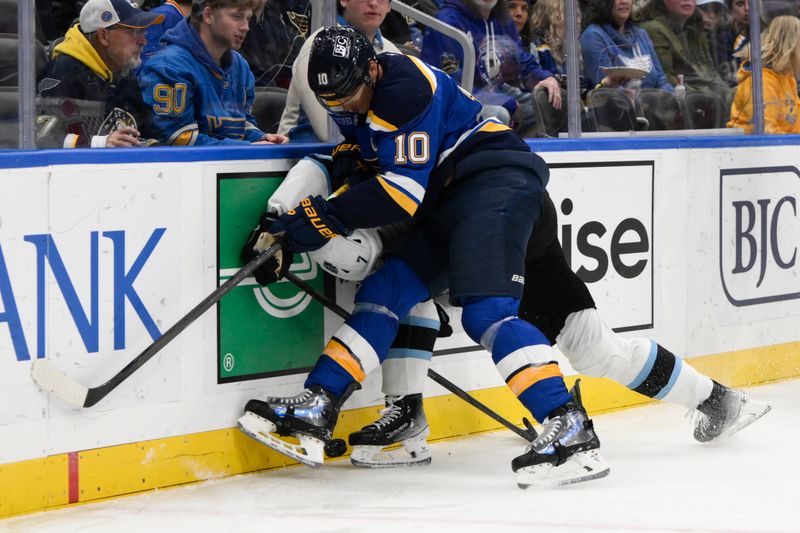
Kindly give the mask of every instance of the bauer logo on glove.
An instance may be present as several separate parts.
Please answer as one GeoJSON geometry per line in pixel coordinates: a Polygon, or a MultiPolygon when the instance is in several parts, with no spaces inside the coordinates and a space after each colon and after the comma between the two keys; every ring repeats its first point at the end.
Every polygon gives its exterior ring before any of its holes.
{"type": "Polygon", "coordinates": [[[309,196],[301,201],[299,206],[278,217],[276,221],[271,224],[269,232],[275,235],[283,234],[285,244],[284,249],[298,253],[316,250],[325,245],[330,239],[339,235],[346,235],[350,233],[344,225],[334,217],[327,213],[327,202],[320,196],[309,196]]]}

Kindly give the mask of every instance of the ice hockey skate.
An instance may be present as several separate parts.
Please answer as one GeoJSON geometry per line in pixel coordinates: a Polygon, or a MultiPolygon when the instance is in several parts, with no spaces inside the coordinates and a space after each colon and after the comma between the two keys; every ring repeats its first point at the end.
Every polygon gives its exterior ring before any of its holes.
{"type": "Polygon", "coordinates": [[[582,405],[578,380],[572,390],[573,400],[553,412],[546,420],[538,437],[526,448],[526,452],[512,461],[512,470],[517,473],[517,483],[520,488],[549,488],[592,480],[608,476],[610,468],[600,454],[600,441],[593,429],[593,424],[582,405]]]}
{"type": "Polygon", "coordinates": [[[283,398],[269,397],[264,400],[249,400],[245,407],[245,414],[238,421],[239,428],[246,434],[273,449],[308,466],[315,468],[324,463],[324,447],[331,439],[341,406],[358,384],[354,384],[339,399],[324,388],[312,385],[297,396],[283,398]],[[298,445],[277,437],[295,437],[300,443],[298,445]]]}
{"type": "Polygon", "coordinates": [[[352,446],[351,461],[353,465],[366,468],[382,468],[403,466],[426,465],[431,463],[431,451],[426,439],[430,432],[423,408],[422,393],[402,396],[387,396],[385,402],[386,408],[382,410],[380,419],[351,434],[348,442],[352,446]],[[402,447],[386,451],[385,448],[402,442],[402,447]]]}
{"type": "Polygon", "coordinates": [[[757,420],[771,410],[771,406],[759,401],[751,399],[744,391],[723,386],[715,381],[713,387],[711,395],[697,407],[695,420],[694,437],[697,441],[705,443],[714,441],[734,434],[757,420]]]}

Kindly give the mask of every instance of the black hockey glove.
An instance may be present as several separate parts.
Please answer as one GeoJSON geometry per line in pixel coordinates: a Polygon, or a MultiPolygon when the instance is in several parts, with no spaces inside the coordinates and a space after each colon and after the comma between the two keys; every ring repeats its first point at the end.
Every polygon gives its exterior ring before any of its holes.
{"type": "Polygon", "coordinates": [[[320,196],[310,196],[303,199],[297,207],[280,216],[271,224],[269,232],[274,235],[283,235],[284,243],[284,250],[299,253],[317,250],[326,244],[328,240],[339,235],[346,235],[351,232],[338,220],[327,213],[327,202],[320,196]]]}
{"type": "MultiPolygon", "coordinates": [[[[258,226],[252,230],[241,252],[241,260],[244,265],[259,255],[278,238],[272,233],[271,228],[278,217],[273,213],[264,213],[260,218],[258,226]]],[[[269,285],[281,279],[288,270],[293,260],[292,254],[283,248],[270,259],[253,272],[254,276],[258,283],[262,285],[269,285]]]]}
{"type": "Polygon", "coordinates": [[[362,158],[359,145],[355,143],[345,143],[338,144],[331,153],[332,159],[331,178],[332,190],[336,190],[344,184],[348,183],[353,186],[361,182],[374,176],[375,173],[367,162],[362,158]]]}

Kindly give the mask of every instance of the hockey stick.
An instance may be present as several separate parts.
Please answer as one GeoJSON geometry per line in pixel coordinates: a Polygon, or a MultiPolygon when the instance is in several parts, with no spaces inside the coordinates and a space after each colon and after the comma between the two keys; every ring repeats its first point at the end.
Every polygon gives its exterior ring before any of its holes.
{"type": "Polygon", "coordinates": [[[69,403],[86,408],[95,405],[155,355],[205,312],[280,250],[280,243],[276,242],[267,248],[211,293],[109,380],[101,385],[89,388],[69,377],[47,359],[37,359],[33,364],[31,370],[32,378],[38,385],[69,403]]]}
{"type": "MultiPolygon", "coordinates": [[[[427,374],[429,378],[461,399],[528,441],[533,441],[537,436],[537,432],[527,419],[522,419],[527,429],[522,429],[507,420],[444,377],[429,367],[427,374]]],[[[351,314],[328,297],[320,293],[304,281],[291,272],[286,272],[284,275],[287,279],[340,317],[346,320],[351,314]]]]}

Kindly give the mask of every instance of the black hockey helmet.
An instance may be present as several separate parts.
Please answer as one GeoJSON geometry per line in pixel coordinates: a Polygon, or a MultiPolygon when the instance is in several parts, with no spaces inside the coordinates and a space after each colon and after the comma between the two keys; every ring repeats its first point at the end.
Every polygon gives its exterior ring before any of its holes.
{"type": "Polygon", "coordinates": [[[369,82],[369,63],[377,57],[372,45],[366,37],[352,27],[329,27],[321,30],[314,39],[308,63],[308,81],[310,87],[324,107],[330,111],[342,111],[340,99],[353,95],[362,84],[369,82]]]}

